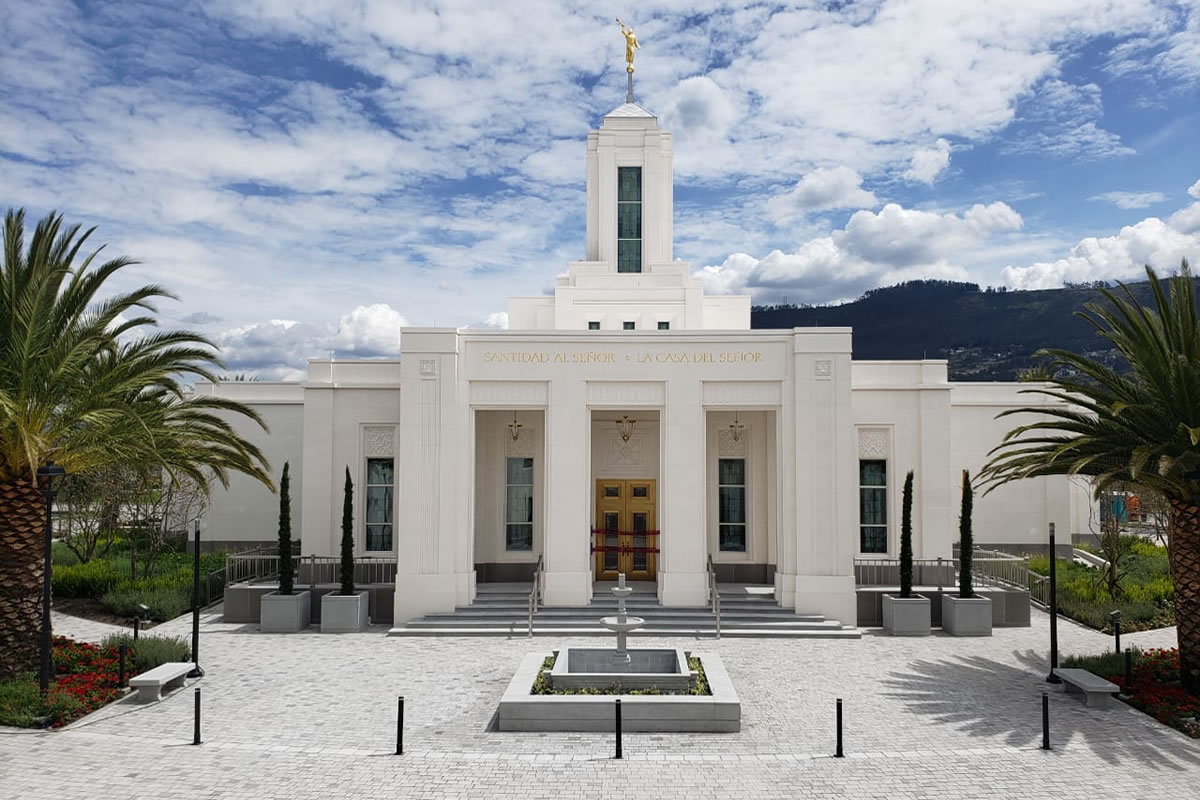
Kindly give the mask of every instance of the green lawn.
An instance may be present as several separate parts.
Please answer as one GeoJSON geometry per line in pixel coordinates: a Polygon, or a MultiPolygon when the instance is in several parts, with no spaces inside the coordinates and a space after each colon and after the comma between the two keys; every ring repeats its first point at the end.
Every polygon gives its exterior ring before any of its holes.
{"type": "MultiPolygon", "coordinates": [[[[1110,612],[1120,609],[1122,631],[1146,630],[1175,624],[1172,583],[1166,549],[1138,537],[1125,536],[1131,549],[1129,572],[1121,583],[1122,593],[1116,602],[1109,595],[1098,569],[1059,559],[1057,563],[1057,600],[1059,613],[1098,630],[1111,632],[1110,612]]],[[[1043,575],[1049,575],[1049,558],[1045,556],[1030,557],[1030,571],[1043,575]]]]}

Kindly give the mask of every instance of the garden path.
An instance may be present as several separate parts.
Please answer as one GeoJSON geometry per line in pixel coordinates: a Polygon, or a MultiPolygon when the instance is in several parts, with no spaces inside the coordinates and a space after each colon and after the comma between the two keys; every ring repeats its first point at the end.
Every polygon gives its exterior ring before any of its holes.
{"type": "Polygon", "coordinates": [[[69,615],[57,612],[52,609],[51,614],[52,631],[55,635],[64,636],[79,641],[99,643],[105,636],[116,633],[132,633],[131,626],[121,626],[69,615]]]}

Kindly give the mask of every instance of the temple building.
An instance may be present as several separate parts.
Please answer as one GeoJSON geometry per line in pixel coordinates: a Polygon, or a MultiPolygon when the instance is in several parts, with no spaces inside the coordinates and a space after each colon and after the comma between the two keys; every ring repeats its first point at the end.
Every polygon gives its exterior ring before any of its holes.
{"type": "MultiPolygon", "coordinates": [[[[338,553],[345,469],[354,478],[356,553],[395,560],[395,622],[470,605],[484,583],[530,581],[540,560],[547,606],[585,606],[598,582],[625,576],[653,587],[663,606],[704,606],[710,557],[719,580],[772,587],[779,606],[855,624],[855,560],[898,556],[902,484],[907,470],[915,471],[914,546],[916,558],[950,557],[957,535],[960,473],[977,471],[1017,418],[995,419],[1005,409],[1041,402],[1017,384],[950,382],[945,361],[854,361],[850,328],[750,329],[751,297],[709,294],[673,252],[673,139],[649,110],[629,101],[608,113],[580,147],[587,185],[585,255],[558,278],[552,295],[509,299],[509,329],[405,328],[394,359],[312,359],[303,382],[200,384],[196,391],[235,398],[258,409],[270,424],[270,433],[242,428],[264,447],[276,472],[290,461],[294,500],[293,523],[304,555],[338,553]]],[[[976,542],[1036,550],[1052,520],[1064,536],[1087,526],[1087,491],[1058,476],[1014,483],[975,501],[976,542]]],[[[254,482],[237,477],[229,490],[216,492],[207,519],[205,537],[227,543],[271,542],[276,528],[277,500],[254,482]]]]}

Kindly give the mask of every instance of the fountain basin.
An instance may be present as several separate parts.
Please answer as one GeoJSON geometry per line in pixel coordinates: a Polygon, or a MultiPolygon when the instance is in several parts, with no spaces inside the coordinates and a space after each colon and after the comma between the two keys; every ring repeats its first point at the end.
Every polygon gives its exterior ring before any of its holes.
{"type": "Polygon", "coordinates": [[[687,692],[696,681],[696,674],[690,670],[683,650],[679,648],[636,648],[620,653],[608,648],[562,647],[559,652],[549,676],[550,685],[556,689],[581,689],[588,688],[603,689],[615,685],[625,690],[655,687],[666,692],[687,692]]]}
{"type": "Polygon", "coordinates": [[[605,627],[615,632],[620,633],[627,632],[644,626],[644,618],[626,615],[623,621],[619,616],[609,616],[600,618],[600,623],[605,627]]]}

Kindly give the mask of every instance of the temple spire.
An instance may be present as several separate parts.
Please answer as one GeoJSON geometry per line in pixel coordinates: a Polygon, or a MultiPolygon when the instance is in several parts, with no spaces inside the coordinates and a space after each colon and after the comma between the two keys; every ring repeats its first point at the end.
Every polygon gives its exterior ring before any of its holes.
{"type": "Polygon", "coordinates": [[[626,103],[634,104],[633,87],[634,57],[634,51],[641,48],[638,42],[633,29],[625,24],[618,18],[616,18],[626,42],[625,54],[627,77],[627,88],[626,103]]]}

